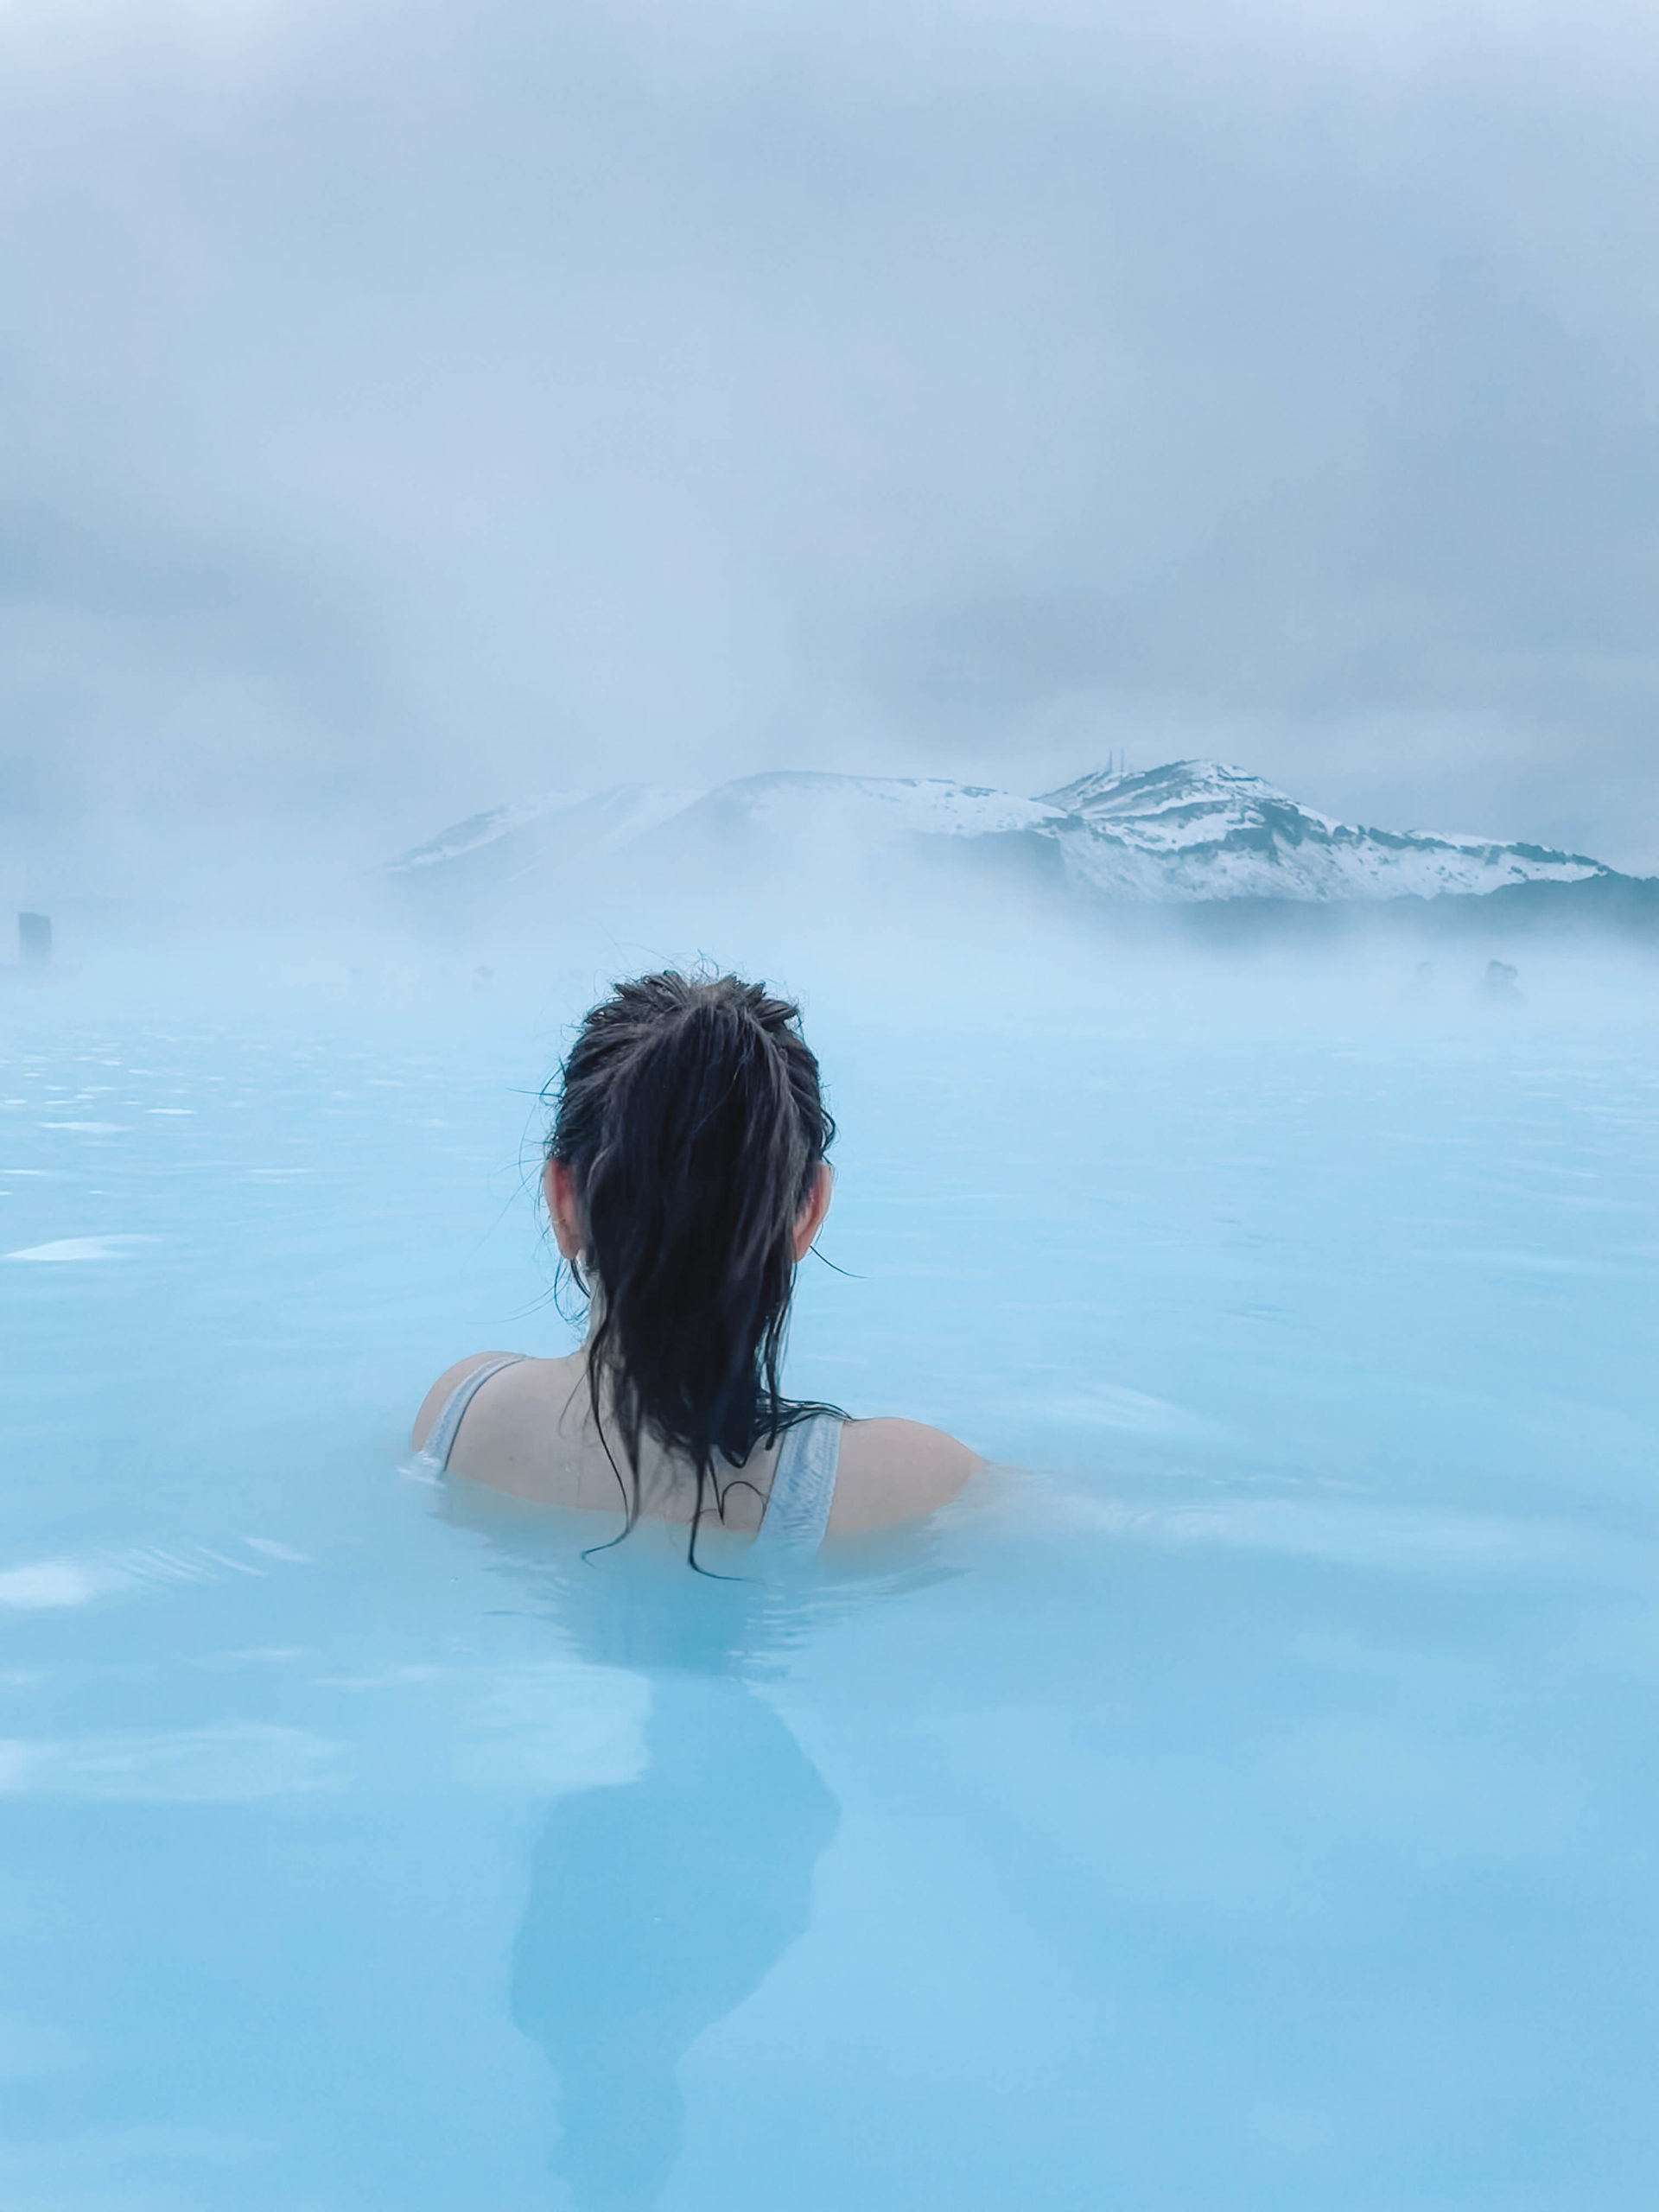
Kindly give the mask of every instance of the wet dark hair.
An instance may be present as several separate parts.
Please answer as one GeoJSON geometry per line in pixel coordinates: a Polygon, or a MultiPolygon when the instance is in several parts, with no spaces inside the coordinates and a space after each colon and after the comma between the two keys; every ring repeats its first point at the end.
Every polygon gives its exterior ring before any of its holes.
{"type": "Polygon", "coordinates": [[[645,1433],[690,1460],[696,1481],[690,1558],[709,1492],[723,1516],[727,1491],[717,1469],[742,1469],[755,1447],[822,1408],[785,1400],[779,1383],[795,1268],[794,1233],[836,1130],[822,1098],[817,1063],[800,1033],[798,1007],[734,976],[690,976],[671,970],[623,982],[588,1014],[563,1069],[547,1156],[569,1169],[583,1224],[584,1252],[571,1271],[598,1311],[588,1344],[587,1371],[594,1416],[623,1493],[626,1535],[640,1510],[640,1440],[645,1433]],[[614,1427],[628,1471],[626,1478],[607,1432],[614,1427]]]}

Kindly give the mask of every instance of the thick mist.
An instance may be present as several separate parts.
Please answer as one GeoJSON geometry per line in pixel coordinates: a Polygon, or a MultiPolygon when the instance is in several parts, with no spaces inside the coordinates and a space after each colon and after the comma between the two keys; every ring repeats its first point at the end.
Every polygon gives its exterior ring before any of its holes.
{"type": "Polygon", "coordinates": [[[1141,765],[1193,753],[1240,760],[1344,817],[1535,837],[1640,870],[1656,866],[1649,561],[1654,296],[1641,227],[1653,177],[1654,55],[1640,15],[1616,3],[1497,22],[1484,10],[1244,7],[758,10],[738,0],[666,16],[599,0],[458,8],[14,0],[0,16],[0,281],[6,302],[0,612],[5,741],[0,837],[15,904],[267,896],[302,912],[331,874],[368,868],[448,821],[532,791],[796,766],[953,774],[1039,791],[1124,750],[1141,765]]]}

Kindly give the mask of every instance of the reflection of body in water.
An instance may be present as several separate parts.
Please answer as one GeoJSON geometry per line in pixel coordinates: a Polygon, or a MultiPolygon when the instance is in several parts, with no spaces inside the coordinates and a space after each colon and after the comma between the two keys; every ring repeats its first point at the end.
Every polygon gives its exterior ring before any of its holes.
{"type": "Polygon", "coordinates": [[[625,1783],[594,1787],[555,1801],[532,1846],[523,1917],[512,1951],[508,2001],[513,2024],[543,2051],[557,2080],[559,2132],[553,2163],[578,2212],[646,2212],[666,2186],[679,2149],[683,2113],[677,2069],[698,2037],[752,1995],[809,1923],[813,1874],[839,1821],[836,1799],[789,1728],[753,1681],[775,1676],[786,1649],[848,1600],[823,1584],[785,1591],[742,1573],[742,1549],[720,1561],[734,1580],[690,1574],[670,1533],[587,1560],[577,1548],[588,1531],[529,1514],[462,1484],[444,1491],[446,1517],[487,1536],[502,1572],[573,1658],[647,1681],[652,1692],[641,1774],[625,1783]]]}
{"type": "Polygon", "coordinates": [[[786,1726],[765,1701],[739,1681],[673,1674],[657,1677],[645,1775],[632,1783],[590,1790],[555,1804],[533,1851],[529,1897],[513,1956],[511,2004],[515,2024],[543,2049],[560,2080],[561,2143],[556,2162],[582,2212],[627,2212],[655,2203],[677,2155],[683,2113],[676,2069],[697,2037],[750,1995],[808,1923],[812,1872],[837,1822],[836,1802],[786,1726]]]}

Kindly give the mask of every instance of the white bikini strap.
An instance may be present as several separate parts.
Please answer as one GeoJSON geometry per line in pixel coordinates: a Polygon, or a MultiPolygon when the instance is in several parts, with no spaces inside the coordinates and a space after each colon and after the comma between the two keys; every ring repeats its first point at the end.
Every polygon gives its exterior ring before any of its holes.
{"type": "Polygon", "coordinates": [[[804,1554],[816,1552],[823,1537],[833,1502],[843,1424],[839,1415],[827,1414],[809,1417],[785,1432],[779,1452],[771,1488],[756,1543],[767,1550],[804,1554]]]}
{"type": "Polygon", "coordinates": [[[442,1470],[447,1468],[461,1420],[480,1387],[499,1372],[522,1361],[527,1356],[511,1354],[484,1362],[461,1381],[448,1396],[429,1431],[420,1457],[442,1470]]]}

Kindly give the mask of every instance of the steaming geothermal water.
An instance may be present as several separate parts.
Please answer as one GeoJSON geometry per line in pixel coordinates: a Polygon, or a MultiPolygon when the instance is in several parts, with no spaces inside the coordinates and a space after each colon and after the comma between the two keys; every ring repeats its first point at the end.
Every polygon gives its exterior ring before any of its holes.
{"type": "Polygon", "coordinates": [[[1097,2212],[1101,2206],[1359,2212],[1630,2212],[1655,2197],[1654,1357],[1659,1246],[1653,1052],[1552,1041],[1521,1015],[1414,1045],[1024,1035],[996,1042],[817,1026],[845,1131],[829,1257],[804,1274],[791,1370],[798,1390],[944,1422],[1007,1465],[933,1527],[842,1551],[802,1588],[694,1579],[651,1534],[586,1565],[568,1528],[406,1470],[405,1423],[432,1376],[465,1351],[566,1344],[518,1160],[554,1041],[432,1016],[418,1049],[365,1022],[254,1046],[243,1033],[64,1014],[11,1032],[0,1122],[8,1384],[0,1610],[3,1616],[3,2201],[32,2212],[405,2212],[663,2205],[670,2212],[1097,2212]]]}

